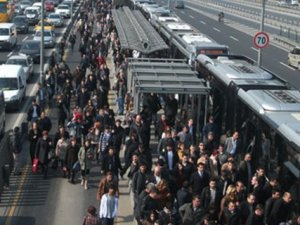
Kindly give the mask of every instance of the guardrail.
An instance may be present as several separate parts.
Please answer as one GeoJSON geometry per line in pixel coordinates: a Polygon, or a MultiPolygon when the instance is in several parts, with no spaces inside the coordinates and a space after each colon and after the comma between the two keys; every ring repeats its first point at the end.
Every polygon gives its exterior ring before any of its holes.
{"type": "MultiPolygon", "coordinates": [[[[6,132],[5,133],[1,140],[0,145],[0,194],[2,193],[4,184],[8,182],[11,171],[13,164],[13,155],[9,147],[9,143],[10,133],[13,130],[10,130],[6,132]]],[[[77,9],[73,14],[73,16],[69,24],[68,24],[64,34],[63,33],[63,38],[67,41],[71,31],[71,30],[74,25],[74,23],[77,19],[81,8],[81,1],[77,9]]],[[[28,123],[23,121],[21,125],[22,141],[25,141],[28,131],[28,123]]],[[[52,50],[56,52],[56,49],[52,50]]],[[[24,152],[27,149],[23,149],[24,152]]]]}

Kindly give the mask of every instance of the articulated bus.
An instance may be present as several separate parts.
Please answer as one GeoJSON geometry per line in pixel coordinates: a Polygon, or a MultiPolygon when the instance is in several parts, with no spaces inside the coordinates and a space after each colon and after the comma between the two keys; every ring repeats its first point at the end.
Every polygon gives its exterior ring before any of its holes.
{"type": "Polygon", "coordinates": [[[152,24],[161,35],[170,47],[170,57],[173,58],[183,59],[187,59],[190,65],[194,66],[194,62],[198,54],[219,55],[223,54],[225,55],[229,53],[229,47],[225,45],[220,44],[215,41],[210,37],[200,32],[188,24],[179,20],[179,18],[175,17],[172,20],[172,17],[167,17],[166,19],[158,17],[155,21],[151,21],[152,24]]]}
{"type": "Polygon", "coordinates": [[[7,22],[11,21],[12,17],[13,17],[14,9],[14,4],[11,3],[7,0],[0,0],[0,22],[7,22]]]}
{"type": "Polygon", "coordinates": [[[283,182],[287,189],[292,185],[292,181],[300,178],[300,102],[300,92],[284,80],[267,70],[256,65],[254,61],[246,57],[234,55],[221,56],[215,55],[211,56],[203,55],[199,55],[196,60],[196,68],[201,78],[205,78],[211,87],[210,100],[211,104],[210,108],[216,122],[224,133],[228,130],[240,130],[242,146],[244,146],[243,153],[247,152],[251,152],[255,163],[266,167],[271,171],[273,166],[282,168],[282,171],[287,170],[283,177],[287,180],[283,182]]]}

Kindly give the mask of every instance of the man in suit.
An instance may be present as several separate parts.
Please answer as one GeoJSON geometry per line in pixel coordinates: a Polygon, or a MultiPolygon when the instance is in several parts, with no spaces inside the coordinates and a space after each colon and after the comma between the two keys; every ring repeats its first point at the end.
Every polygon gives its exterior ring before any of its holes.
{"type": "Polygon", "coordinates": [[[238,169],[238,179],[243,182],[243,183],[247,188],[249,190],[250,185],[253,172],[252,170],[251,161],[251,154],[247,153],[248,154],[245,154],[244,160],[240,162],[238,169]]]}
{"type": "Polygon", "coordinates": [[[203,191],[204,187],[208,186],[209,180],[210,178],[208,173],[204,170],[205,166],[203,163],[199,163],[197,166],[197,171],[193,173],[190,180],[190,184],[192,188],[192,191],[194,195],[201,195],[202,191],[203,191]]]}
{"type": "Polygon", "coordinates": [[[179,208],[179,213],[182,220],[182,224],[185,225],[195,225],[199,223],[200,224],[202,223],[204,218],[206,214],[206,212],[205,208],[201,206],[201,198],[199,195],[195,195],[193,198],[191,203],[187,203],[183,205],[179,208]]]}
{"type": "Polygon", "coordinates": [[[175,151],[175,150],[174,146],[172,142],[168,142],[166,147],[166,151],[164,151],[161,155],[161,156],[164,160],[166,163],[168,170],[172,173],[176,165],[179,161],[179,159],[178,155],[175,151]]]}
{"type": "Polygon", "coordinates": [[[211,219],[216,220],[217,220],[218,213],[220,209],[220,204],[222,197],[222,193],[217,187],[217,183],[215,178],[211,178],[209,182],[209,186],[205,187],[202,192],[201,195],[202,204],[205,209],[207,209],[211,219]]]}
{"type": "Polygon", "coordinates": [[[231,155],[234,156],[235,156],[241,152],[239,150],[240,146],[239,133],[236,131],[235,131],[232,136],[227,138],[225,142],[225,146],[224,147],[226,152],[231,155]]]}
{"type": "Polygon", "coordinates": [[[272,196],[266,200],[265,204],[264,213],[264,221],[266,225],[267,225],[271,224],[270,217],[271,211],[276,200],[280,198],[280,191],[275,189],[273,190],[272,191],[272,196]]]}
{"type": "Polygon", "coordinates": [[[246,201],[241,202],[239,206],[239,208],[241,216],[241,224],[246,224],[247,219],[250,214],[254,212],[254,204],[256,200],[255,199],[255,195],[251,193],[249,194],[248,195],[246,201]]]}

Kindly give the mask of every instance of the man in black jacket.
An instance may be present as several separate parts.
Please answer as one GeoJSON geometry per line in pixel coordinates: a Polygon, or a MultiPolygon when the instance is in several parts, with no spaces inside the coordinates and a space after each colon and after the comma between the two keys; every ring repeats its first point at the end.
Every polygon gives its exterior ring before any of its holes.
{"type": "Polygon", "coordinates": [[[134,201],[136,205],[138,201],[138,197],[141,192],[145,189],[148,178],[147,174],[146,173],[147,166],[145,164],[141,163],[139,167],[139,169],[133,176],[131,186],[132,184],[132,191],[134,195],[134,201]]]}
{"type": "Polygon", "coordinates": [[[178,190],[176,196],[177,204],[178,208],[185,204],[186,203],[190,203],[192,200],[192,194],[189,190],[188,188],[189,184],[188,181],[184,181],[183,184],[182,188],[178,190]]]}
{"type": "Polygon", "coordinates": [[[204,166],[205,167],[203,163],[199,163],[197,166],[197,171],[193,173],[190,180],[190,184],[192,188],[192,191],[194,195],[201,195],[202,191],[204,187],[208,186],[209,180],[210,179],[209,174],[204,170],[204,166]]]}
{"type": "Polygon", "coordinates": [[[247,219],[250,214],[254,212],[254,204],[256,199],[254,194],[250,193],[251,194],[248,194],[246,201],[240,203],[239,208],[240,213],[241,217],[241,224],[245,224],[247,219]]]}
{"type": "Polygon", "coordinates": [[[222,198],[222,194],[220,190],[218,189],[217,188],[217,184],[216,179],[212,178],[211,178],[209,182],[209,186],[205,187],[202,192],[201,197],[203,207],[208,210],[209,215],[210,213],[210,218],[214,220],[217,220],[218,213],[220,209],[220,203],[222,198]]]}
{"type": "Polygon", "coordinates": [[[264,221],[266,225],[267,225],[271,224],[270,217],[271,211],[276,200],[280,198],[280,191],[278,190],[273,190],[272,192],[272,196],[266,200],[268,201],[265,202],[264,215],[264,221]]]}
{"type": "Polygon", "coordinates": [[[159,203],[157,199],[157,197],[159,193],[158,189],[155,187],[153,187],[148,195],[144,198],[140,207],[141,207],[141,219],[144,220],[145,220],[150,217],[149,216],[151,212],[160,210],[159,207],[159,203]]]}
{"type": "Polygon", "coordinates": [[[281,222],[285,222],[284,223],[291,219],[294,213],[294,206],[293,206],[291,194],[289,192],[285,192],[282,198],[276,200],[272,208],[270,216],[270,225],[277,225],[281,223],[281,222]]]}

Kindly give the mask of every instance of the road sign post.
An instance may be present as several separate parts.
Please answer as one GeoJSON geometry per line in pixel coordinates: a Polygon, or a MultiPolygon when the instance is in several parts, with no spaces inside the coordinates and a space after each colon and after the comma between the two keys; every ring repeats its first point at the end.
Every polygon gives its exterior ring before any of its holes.
{"type": "Polygon", "coordinates": [[[255,47],[257,47],[259,49],[258,54],[258,65],[261,66],[262,56],[262,49],[266,47],[269,43],[269,37],[267,33],[262,31],[257,33],[256,33],[253,40],[255,47]]]}

